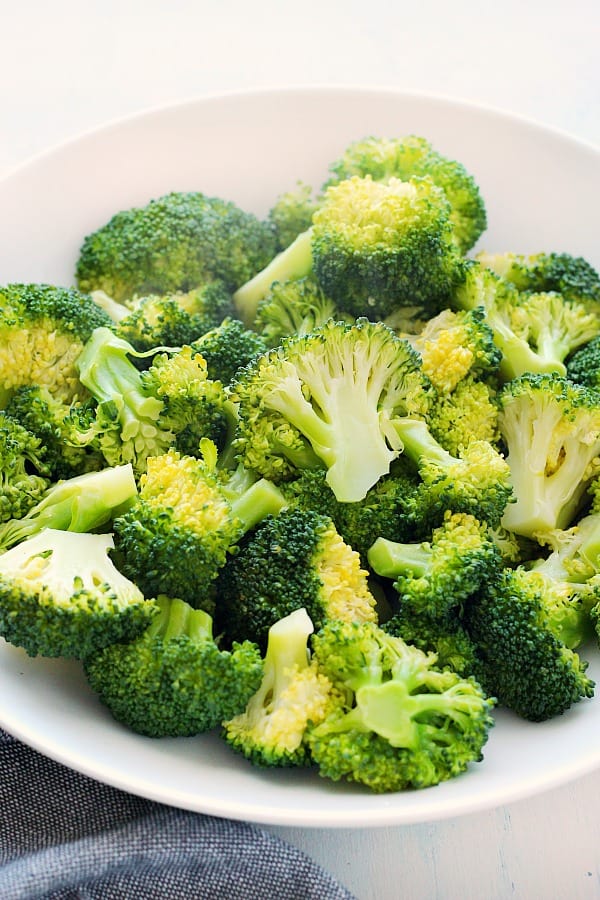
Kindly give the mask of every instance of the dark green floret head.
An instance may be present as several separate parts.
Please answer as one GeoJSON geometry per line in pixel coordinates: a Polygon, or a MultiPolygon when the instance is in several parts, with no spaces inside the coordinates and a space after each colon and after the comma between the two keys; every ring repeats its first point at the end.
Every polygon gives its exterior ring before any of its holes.
{"type": "Polygon", "coordinates": [[[161,294],[177,291],[189,291],[213,278],[219,278],[232,290],[244,283],[266,265],[275,252],[275,242],[271,228],[233,203],[196,192],[172,192],[143,206],[118,212],[110,221],[85,238],[77,264],[76,273],[78,285],[83,291],[102,290],[117,301],[143,294],[161,294]]]}
{"type": "Polygon", "coordinates": [[[117,720],[138,733],[153,737],[176,736],[192,736],[215,728],[224,720],[241,712],[260,684],[263,671],[262,659],[257,647],[247,641],[236,645],[230,650],[222,650],[213,636],[212,618],[205,611],[194,609],[183,601],[161,595],[154,601],[159,611],[145,631],[133,641],[114,643],[85,659],[85,671],[90,685],[117,720]]]}
{"type": "Polygon", "coordinates": [[[594,309],[600,302],[600,274],[585,258],[562,252],[542,252],[531,254],[481,252],[477,257],[481,264],[489,268],[520,290],[539,292],[557,292],[570,302],[582,303],[594,309]]]}
{"type": "Polygon", "coordinates": [[[253,358],[266,350],[267,346],[262,336],[255,331],[245,327],[241,320],[228,316],[221,322],[213,327],[192,343],[192,347],[200,353],[206,362],[209,379],[219,380],[224,386],[232,382],[238,370],[249,364],[253,358]]]}
{"type": "Polygon", "coordinates": [[[39,437],[32,433],[15,419],[0,411],[0,522],[22,517],[37,503],[50,483],[50,469],[46,462],[46,453],[39,437]]]}

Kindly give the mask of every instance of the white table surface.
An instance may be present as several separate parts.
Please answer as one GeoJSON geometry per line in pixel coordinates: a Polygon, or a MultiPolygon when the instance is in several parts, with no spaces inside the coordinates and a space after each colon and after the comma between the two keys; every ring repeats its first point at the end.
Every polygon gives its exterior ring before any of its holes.
{"type": "MultiPolygon", "coordinates": [[[[423,0],[294,0],[105,0],[101,2],[22,0],[0,0],[0,177],[32,155],[111,120],[149,108],[225,90],[293,85],[341,84],[395,87],[471,101],[524,115],[600,146],[600,8],[594,0],[508,0],[504,2],[423,0]]],[[[522,900],[587,900],[600,897],[600,772],[538,796],[500,808],[436,823],[376,829],[309,829],[274,827],[269,829],[309,853],[362,900],[455,900],[516,898],[522,900]]]]}

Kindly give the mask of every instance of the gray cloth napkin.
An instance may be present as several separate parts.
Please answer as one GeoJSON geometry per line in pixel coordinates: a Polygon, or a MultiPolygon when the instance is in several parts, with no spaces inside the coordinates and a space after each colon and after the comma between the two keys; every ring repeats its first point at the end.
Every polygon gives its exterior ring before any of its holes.
{"type": "Polygon", "coordinates": [[[354,900],[351,894],[305,854],[255,825],[183,811],[128,794],[87,778],[41,755],[0,730],[0,897],[4,900],[164,900],[186,900],[190,898],[212,898],[224,900],[354,900]]]}

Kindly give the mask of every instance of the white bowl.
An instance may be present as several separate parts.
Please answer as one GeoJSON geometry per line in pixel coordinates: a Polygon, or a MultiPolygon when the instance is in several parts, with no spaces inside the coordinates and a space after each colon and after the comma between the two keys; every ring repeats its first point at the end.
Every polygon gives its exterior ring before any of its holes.
{"type": "MultiPolygon", "coordinates": [[[[427,137],[440,152],[462,161],[478,181],[487,206],[489,226],[478,246],[491,251],[563,251],[583,256],[600,269],[595,205],[600,194],[600,155],[596,149],[522,119],[449,100],[383,90],[323,88],[257,92],[213,97],[156,111],[112,125],[42,155],[0,182],[0,283],[37,280],[71,285],[81,239],[119,210],[174,190],[198,190],[234,201],[259,214],[265,214],[277,194],[301,180],[320,186],[329,166],[349,142],[369,135],[400,136],[412,133],[427,137]]],[[[564,715],[543,724],[526,723],[501,710],[485,750],[485,759],[460,777],[430,789],[379,796],[357,787],[329,783],[307,770],[259,770],[231,752],[214,734],[190,739],[154,740],[134,735],[118,725],[90,692],[77,664],[29,657],[0,641],[0,725],[38,750],[103,782],[161,802],[214,815],[280,825],[364,827],[436,820],[499,805],[553,787],[597,768],[600,763],[600,698],[580,703],[564,715]]],[[[589,674],[600,680],[600,658],[593,647],[589,674]]]]}

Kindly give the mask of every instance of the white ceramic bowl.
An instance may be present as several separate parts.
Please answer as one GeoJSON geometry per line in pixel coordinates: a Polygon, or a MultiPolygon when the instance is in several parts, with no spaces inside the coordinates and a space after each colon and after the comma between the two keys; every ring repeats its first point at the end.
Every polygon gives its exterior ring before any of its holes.
{"type": "MultiPolygon", "coordinates": [[[[438,150],[463,162],[476,178],[486,202],[489,226],[478,246],[491,251],[563,251],[583,256],[600,269],[596,206],[600,190],[600,155],[597,150],[556,132],[506,114],[433,97],[378,90],[316,88],[224,95],[163,109],[117,123],[40,156],[0,182],[0,284],[12,281],[44,281],[70,285],[81,239],[117,211],[173,190],[198,190],[232,200],[259,214],[265,214],[277,194],[293,186],[298,179],[320,186],[330,164],[350,141],[370,135],[400,136],[412,133],[427,137],[438,150]]],[[[526,723],[501,710],[486,746],[484,761],[454,780],[426,790],[379,796],[356,787],[332,784],[305,770],[261,771],[234,754],[214,735],[188,739],[153,740],[134,735],[116,724],[88,689],[78,664],[32,658],[0,641],[0,725],[50,757],[109,784],[161,802],[214,815],[280,825],[362,827],[437,820],[505,803],[550,788],[595,769],[600,763],[600,698],[582,702],[560,718],[541,724],[526,723]]],[[[600,655],[592,649],[590,674],[600,681],[600,655]]]]}

